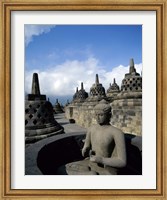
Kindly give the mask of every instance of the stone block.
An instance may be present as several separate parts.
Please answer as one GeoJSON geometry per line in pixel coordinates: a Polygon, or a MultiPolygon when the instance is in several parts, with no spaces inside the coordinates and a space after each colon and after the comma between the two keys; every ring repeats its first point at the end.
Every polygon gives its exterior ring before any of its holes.
{"type": "Polygon", "coordinates": [[[135,116],[135,111],[133,110],[128,110],[127,112],[126,110],[126,114],[131,116],[135,116]]]}

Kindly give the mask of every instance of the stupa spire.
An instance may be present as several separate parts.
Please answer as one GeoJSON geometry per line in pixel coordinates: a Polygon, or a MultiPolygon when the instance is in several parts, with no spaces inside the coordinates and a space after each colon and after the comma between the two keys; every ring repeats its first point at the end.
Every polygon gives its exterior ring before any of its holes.
{"type": "Polygon", "coordinates": [[[134,66],[134,59],[132,57],[130,60],[130,67],[133,66],[134,66]]]}
{"type": "Polygon", "coordinates": [[[81,90],[83,90],[84,89],[83,84],[83,82],[81,82],[81,90]]]}
{"type": "Polygon", "coordinates": [[[33,74],[32,87],[31,94],[40,95],[40,89],[39,85],[38,74],[36,73],[33,74]]]}
{"type": "Polygon", "coordinates": [[[129,66],[130,64],[129,72],[130,74],[134,72],[136,73],[136,70],[134,66],[134,59],[132,57],[130,60],[129,66]]]}
{"type": "Polygon", "coordinates": [[[99,79],[98,74],[96,74],[96,77],[95,82],[97,86],[99,83],[99,79]]]}

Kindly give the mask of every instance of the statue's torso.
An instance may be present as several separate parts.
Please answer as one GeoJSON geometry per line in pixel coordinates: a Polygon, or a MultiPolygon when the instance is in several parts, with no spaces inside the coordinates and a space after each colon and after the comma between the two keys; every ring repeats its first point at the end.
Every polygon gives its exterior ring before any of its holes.
{"type": "Polygon", "coordinates": [[[92,150],[94,153],[94,155],[105,157],[111,157],[112,154],[115,146],[114,139],[114,137],[112,133],[112,129],[111,126],[104,126],[102,127],[97,125],[93,127],[93,130],[91,130],[91,142],[92,150]]]}

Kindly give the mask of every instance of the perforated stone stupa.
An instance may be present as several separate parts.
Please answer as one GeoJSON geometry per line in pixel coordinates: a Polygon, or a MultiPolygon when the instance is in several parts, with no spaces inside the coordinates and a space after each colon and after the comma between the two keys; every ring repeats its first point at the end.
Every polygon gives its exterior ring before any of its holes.
{"type": "Polygon", "coordinates": [[[26,143],[30,143],[35,142],[41,139],[57,134],[63,133],[63,127],[59,124],[57,122],[54,118],[52,104],[48,101],[46,101],[46,95],[41,95],[40,92],[39,82],[37,73],[34,73],[33,76],[32,85],[32,89],[31,94],[26,95],[25,106],[25,139],[26,143]]]}
{"type": "Polygon", "coordinates": [[[84,86],[82,81],[81,84],[81,88],[78,92],[78,88],[77,86],[76,92],[73,96],[73,100],[67,107],[66,105],[65,112],[66,116],[70,121],[73,120],[71,121],[76,121],[78,119],[79,115],[79,110],[83,102],[88,98],[88,93],[85,91],[84,86]]]}
{"type": "Polygon", "coordinates": [[[85,127],[89,127],[90,125],[96,121],[94,115],[94,111],[93,109],[96,104],[101,100],[103,99],[107,99],[105,91],[105,89],[101,83],[99,81],[98,73],[97,75],[96,73],[95,82],[90,89],[89,96],[88,95],[87,91],[86,93],[83,87],[83,83],[81,83],[81,88],[78,92],[78,89],[76,89],[76,93],[74,94],[72,103],[69,104],[66,108],[65,113],[67,118],[69,119],[73,119],[80,125],[85,127]]]}
{"type": "Polygon", "coordinates": [[[56,99],[56,102],[54,108],[55,113],[64,113],[63,109],[62,108],[62,107],[58,101],[58,99],[56,99]]]}
{"type": "Polygon", "coordinates": [[[77,103],[84,102],[87,97],[88,99],[88,94],[85,90],[83,84],[83,82],[81,82],[81,88],[78,92],[78,88],[77,86],[76,92],[73,97],[73,101],[74,103],[77,102],[75,103],[79,102],[77,103]]]}
{"type": "Polygon", "coordinates": [[[125,78],[122,80],[121,91],[115,98],[113,102],[111,104],[112,109],[112,113],[111,124],[119,128],[124,132],[137,135],[141,135],[142,133],[142,78],[138,72],[137,74],[134,64],[134,60],[130,58],[130,62],[129,73],[125,74],[125,78]]]}
{"type": "Polygon", "coordinates": [[[137,73],[135,68],[134,65],[134,60],[132,59],[130,59],[130,64],[129,73],[125,74],[125,78],[122,80],[121,91],[124,92],[141,92],[142,90],[142,78],[139,73],[137,73]]]}
{"type": "Polygon", "coordinates": [[[116,96],[117,96],[120,91],[120,89],[116,82],[115,78],[114,78],[112,86],[110,82],[110,85],[107,91],[107,94],[106,94],[109,99],[109,100],[113,101],[111,100],[116,96]]]}
{"type": "Polygon", "coordinates": [[[105,89],[101,83],[99,83],[99,78],[97,73],[96,75],[95,82],[90,89],[90,99],[96,98],[94,99],[99,100],[103,99],[102,98],[106,97],[105,90],[105,89]]]}
{"type": "Polygon", "coordinates": [[[98,73],[97,75],[96,73],[95,82],[90,89],[89,97],[85,100],[80,109],[80,112],[77,119],[78,124],[87,128],[88,127],[92,124],[96,123],[94,108],[98,103],[100,101],[103,99],[107,99],[105,91],[105,89],[101,83],[99,81],[98,73]]]}

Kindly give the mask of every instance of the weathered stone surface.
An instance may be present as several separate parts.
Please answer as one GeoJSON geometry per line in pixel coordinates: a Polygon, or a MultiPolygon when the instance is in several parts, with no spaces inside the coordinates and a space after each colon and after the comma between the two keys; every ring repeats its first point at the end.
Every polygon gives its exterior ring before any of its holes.
{"type": "MultiPolygon", "coordinates": [[[[57,175],[59,174],[63,175],[67,175],[67,172],[63,169],[60,174],[58,170],[63,164],[64,166],[68,163],[75,162],[76,160],[80,161],[84,159],[81,154],[81,150],[83,147],[83,143],[85,136],[86,130],[75,124],[69,124],[67,120],[64,117],[64,113],[55,115],[55,116],[59,124],[63,124],[66,134],[56,135],[39,141],[33,144],[27,145],[25,151],[25,175],[57,175]],[[66,149],[66,151],[63,150],[66,149]]],[[[142,142],[142,137],[131,135],[125,134],[126,147],[127,155],[127,166],[118,170],[118,174],[123,175],[137,175],[142,174],[142,164],[141,160],[142,142]]]]}
{"type": "Polygon", "coordinates": [[[26,96],[26,100],[30,101],[39,100],[46,100],[46,95],[41,95],[40,93],[40,89],[38,75],[39,74],[35,73],[33,75],[32,83],[32,87],[31,94],[29,94],[26,96]]]}
{"type": "Polygon", "coordinates": [[[133,58],[130,61],[129,73],[125,74],[125,77],[122,82],[121,92],[114,79],[113,85],[110,86],[110,89],[118,94],[112,96],[108,95],[108,92],[112,92],[109,90],[107,92],[107,98],[105,94],[105,90],[99,82],[98,74],[96,77],[95,82],[92,86],[90,90],[90,96],[83,101],[79,103],[72,103],[66,107],[66,116],[69,120],[71,118],[75,120],[75,122],[87,128],[93,124],[96,124],[94,108],[100,100],[104,99],[111,103],[112,112],[112,116],[111,123],[121,129],[126,132],[132,133],[132,132],[136,135],[142,134],[140,125],[142,120],[142,78],[139,73],[137,73],[135,68],[133,58]],[[125,129],[126,126],[129,129],[125,129]]]}
{"type": "MultiPolygon", "coordinates": [[[[96,74],[95,82],[90,89],[90,96],[83,99],[81,98],[74,101],[65,108],[65,113],[67,118],[70,119],[74,119],[76,123],[82,126],[87,128],[88,127],[92,124],[95,124],[96,122],[93,108],[97,105],[100,100],[105,99],[107,98],[105,92],[105,90],[101,83],[99,83],[99,81],[98,74],[96,74]]],[[[83,93],[83,87],[81,84],[81,89],[83,93]]],[[[77,96],[75,92],[75,97],[77,96]]],[[[78,92],[79,94],[79,91],[78,92]]]]}
{"type": "Polygon", "coordinates": [[[67,174],[70,175],[117,175],[117,171],[119,171],[115,168],[109,167],[111,168],[104,166],[106,167],[102,166],[101,166],[96,163],[91,162],[89,159],[85,159],[85,160],[69,163],[65,165],[65,169],[67,174]]]}
{"type": "Polygon", "coordinates": [[[95,82],[90,89],[90,97],[98,97],[99,96],[104,98],[105,96],[106,98],[105,89],[102,85],[103,84],[99,83],[99,78],[97,73],[96,76],[95,82]]]}
{"type": "MultiPolygon", "coordinates": [[[[138,107],[134,109],[134,107],[129,106],[128,109],[124,109],[124,107],[120,110],[117,109],[117,106],[113,106],[112,109],[112,113],[111,124],[119,128],[123,131],[127,133],[138,135],[141,135],[142,133],[142,126],[141,128],[142,120],[142,113],[141,106],[138,107]]],[[[141,102],[142,104],[142,100],[141,98],[141,102]]]]}
{"type": "Polygon", "coordinates": [[[59,124],[57,122],[54,118],[52,104],[48,101],[46,101],[46,95],[40,95],[40,89],[39,84],[38,75],[36,72],[34,75],[33,73],[32,89],[32,93],[34,94],[29,94],[26,99],[25,104],[25,139],[26,143],[32,143],[47,137],[49,137],[55,134],[58,134],[63,133],[63,127],[59,124]]]}
{"type": "Polygon", "coordinates": [[[132,59],[130,59],[130,64],[129,73],[125,74],[125,78],[122,80],[121,91],[125,92],[130,91],[142,91],[142,78],[139,73],[137,73],[135,68],[134,65],[134,60],[132,59]]]}
{"type": "Polygon", "coordinates": [[[115,98],[111,104],[112,109],[112,113],[111,124],[119,128],[123,131],[127,133],[138,135],[142,135],[142,126],[141,128],[142,120],[142,77],[137,73],[135,68],[133,59],[130,60],[130,64],[129,73],[124,75],[126,76],[125,77],[122,82],[121,91],[115,98]]]}

